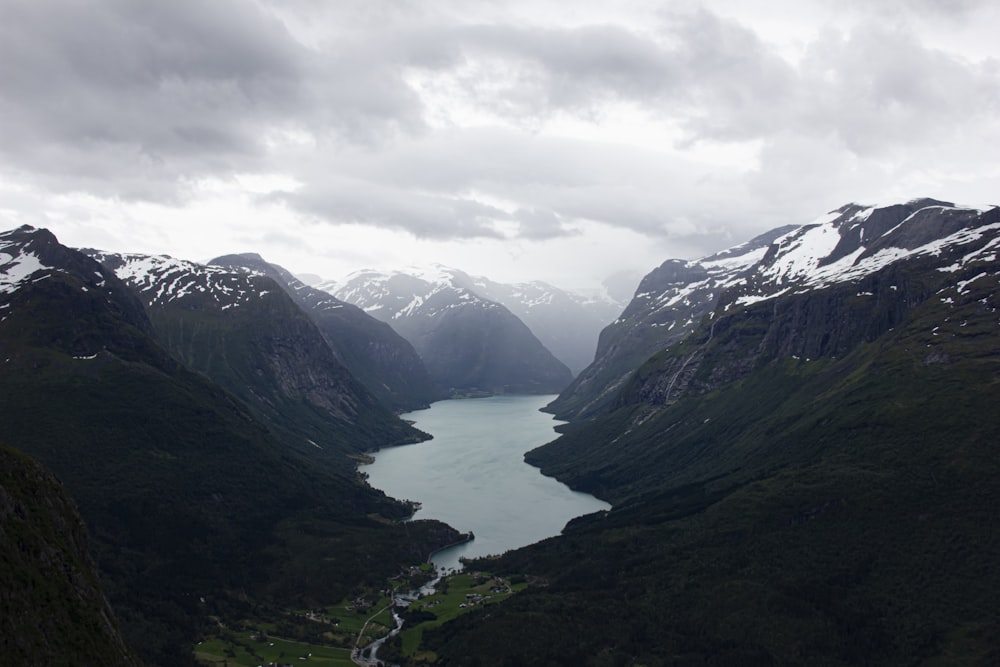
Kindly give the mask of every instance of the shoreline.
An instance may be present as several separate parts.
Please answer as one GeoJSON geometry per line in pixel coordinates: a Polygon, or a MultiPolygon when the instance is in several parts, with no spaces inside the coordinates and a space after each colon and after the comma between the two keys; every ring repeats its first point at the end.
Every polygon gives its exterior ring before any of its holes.
{"type": "Polygon", "coordinates": [[[426,560],[427,563],[432,563],[433,556],[446,550],[454,547],[469,543],[475,540],[474,532],[469,531],[465,533],[460,533],[462,539],[441,547],[429,553],[426,560]]]}

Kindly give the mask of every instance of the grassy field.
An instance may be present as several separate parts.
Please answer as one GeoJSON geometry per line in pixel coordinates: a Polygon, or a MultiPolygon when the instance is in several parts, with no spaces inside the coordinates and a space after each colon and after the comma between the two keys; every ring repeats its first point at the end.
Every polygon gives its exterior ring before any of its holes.
{"type": "Polygon", "coordinates": [[[303,662],[312,665],[321,665],[331,667],[342,667],[354,665],[350,658],[351,650],[296,642],[269,637],[267,641],[254,641],[249,638],[250,633],[239,633],[235,642],[218,639],[207,640],[196,646],[195,656],[199,663],[205,665],[261,665],[274,662],[293,663],[303,662]]]}
{"type": "Polygon", "coordinates": [[[313,664],[334,666],[351,665],[350,654],[360,633],[365,630],[360,646],[365,647],[372,641],[387,634],[393,625],[389,598],[383,595],[362,611],[351,608],[353,602],[345,600],[318,613],[302,610],[289,611],[279,622],[244,621],[239,630],[224,630],[194,647],[195,659],[202,665],[236,665],[255,666],[273,662],[288,663],[306,662],[313,664]],[[290,638],[294,633],[298,638],[290,638]]]}
{"type": "Polygon", "coordinates": [[[526,587],[525,583],[512,584],[505,580],[498,580],[489,574],[479,573],[462,573],[449,577],[438,586],[438,592],[414,602],[410,607],[410,612],[426,612],[433,614],[436,618],[414,622],[406,622],[400,635],[402,654],[420,661],[420,644],[425,630],[438,627],[447,622],[482,605],[500,602],[526,587]],[[510,592],[492,592],[493,587],[504,588],[510,592]]]}
{"type": "MultiPolygon", "coordinates": [[[[383,595],[376,599],[370,595],[362,612],[354,609],[352,600],[343,600],[336,605],[320,610],[289,610],[272,622],[246,620],[230,630],[223,630],[194,647],[194,655],[199,664],[210,666],[234,665],[251,666],[272,663],[307,663],[334,666],[351,665],[350,654],[360,634],[360,648],[386,635],[394,625],[390,598],[383,595]]],[[[422,654],[420,646],[424,631],[441,625],[479,606],[504,600],[526,587],[525,583],[512,583],[485,573],[462,573],[447,577],[438,585],[436,593],[416,601],[410,605],[403,631],[392,646],[382,648],[388,654],[399,651],[414,660],[433,660],[433,654],[422,654]]],[[[389,582],[397,590],[415,589],[416,581],[403,577],[389,582]]]]}

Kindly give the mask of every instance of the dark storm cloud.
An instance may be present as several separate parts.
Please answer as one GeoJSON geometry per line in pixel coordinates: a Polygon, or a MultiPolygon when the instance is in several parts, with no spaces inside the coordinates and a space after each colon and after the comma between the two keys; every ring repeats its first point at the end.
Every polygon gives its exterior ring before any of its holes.
{"type": "Polygon", "coordinates": [[[766,220],[815,210],[815,197],[838,186],[846,191],[877,180],[875,164],[903,164],[919,151],[991,134],[1000,103],[997,62],[973,61],[925,44],[907,20],[971,21],[989,5],[985,0],[848,3],[856,14],[875,18],[802,34],[801,58],[789,58],[747,25],[704,8],[647,15],[641,21],[560,26],[550,20],[514,20],[507,3],[290,0],[286,3],[176,0],[170,2],[6,0],[0,14],[0,175],[53,192],[81,191],[101,197],[181,203],[200,180],[246,173],[287,175],[302,185],[276,197],[313,220],[358,223],[411,232],[421,238],[518,237],[544,239],[579,233],[581,221],[593,221],[662,238],[704,238],[739,207],[746,219],[766,220]],[[676,145],[647,150],[600,142],[601,123],[617,103],[667,128],[676,145]],[[715,166],[681,158],[677,151],[742,143],[760,145],[757,164],[715,166]],[[548,137],[548,124],[569,117],[595,129],[590,141],[548,137]],[[885,7],[897,8],[902,20],[885,20],[885,7]],[[452,108],[471,111],[473,121],[449,113],[452,108]],[[444,119],[430,117],[431,105],[443,110],[444,119]]]}
{"type": "MultiPolygon", "coordinates": [[[[643,32],[617,25],[594,25],[563,29],[508,25],[461,25],[404,31],[391,36],[401,56],[415,66],[445,72],[472,61],[495,65],[500,78],[485,83],[476,71],[466,78],[458,75],[457,82],[468,96],[491,111],[518,117],[543,116],[556,111],[569,111],[586,117],[608,99],[634,102],[671,117],[697,119],[723,109],[724,113],[760,107],[761,98],[777,103],[790,94],[794,79],[792,68],[771,53],[750,30],[703,10],[692,13],[665,15],[657,30],[643,32]],[[427,58],[428,49],[437,55],[427,58]]],[[[751,112],[739,118],[745,124],[751,112]]]]}
{"type": "Polygon", "coordinates": [[[301,71],[298,49],[279,25],[254,11],[252,6],[224,1],[201,3],[180,1],[165,3],[53,1],[5,2],[0,31],[0,117],[6,129],[0,150],[6,160],[56,187],[81,188],[100,194],[148,197],[170,196],[174,181],[237,168],[239,164],[260,159],[260,133],[300,101],[301,71]]]}
{"type": "Polygon", "coordinates": [[[698,233],[729,206],[728,198],[739,192],[741,186],[731,173],[717,172],[698,164],[623,145],[605,145],[521,133],[510,129],[480,128],[443,132],[399,142],[376,153],[360,149],[342,152],[343,170],[352,178],[318,177],[305,188],[279,195],[290,206],[329,221],[363,222],[407,230],[421,238],[496,236],[501,232],[536,240],[579,234],[575,221],[594,221],[655,236],[679,237],[698,233]],[[507,211],[492,205],[474,205],[481,192],[502,202],[514,203],[507,211]]]}
{"type": "Polygon", "coordinates": [[[0,33],[0,119],[5,129],[0,155],[18,171],[55,189],[79,189],[100,195],[157,200],[175,197],[179,185],[203,177],[274,168],[268,161],[269,142],[286,131],[313,130],[322,138],[346,136],[369,142],[384,124],[414,126],[416,100],[402,84],[381,74],[378,61],[362,63],[359,55],[340,51],[322,58],[293,39],[281,22],[243,1],[217,0],[207,3],[184,0],[151,3],[110,0],[103,2],[17,0],[4,4],[0,33]]]}

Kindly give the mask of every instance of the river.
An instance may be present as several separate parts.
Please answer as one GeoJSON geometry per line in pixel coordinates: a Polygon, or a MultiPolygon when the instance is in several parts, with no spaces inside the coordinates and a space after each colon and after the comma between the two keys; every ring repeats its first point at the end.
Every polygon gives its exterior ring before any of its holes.
{"type": "Polygon", "coordinates": [[[576,492],[523,462],[523,453],[557,437],[553,429],[559,422],[538,410],[552,400],[553,396],[502,396],[436,402],[429,409],[403,414],[402,418],[413,421],[416,427],[432,435],[433,439],[419,444],[385,449],[376,453],[374,463],[364,467],[371,485],[394,497],[420,502],[421,508],[413,518],[439,519],[464,532],[473,531],[476,540],[435,554],[432,561],[440,568],[460,568],[459,558],[501,553],[560,533],[568,519],[611,507],[588,494],[576,492]]]}

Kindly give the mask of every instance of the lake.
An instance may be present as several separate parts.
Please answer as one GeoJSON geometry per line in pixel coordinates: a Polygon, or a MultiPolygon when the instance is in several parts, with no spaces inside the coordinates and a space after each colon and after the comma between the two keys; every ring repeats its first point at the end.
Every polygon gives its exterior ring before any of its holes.
{"type": "Polygon", "coordinates": [[[375,462],[364,467],[371,485],[396,498],[418,501],[422,507],[413,518],[439,519],[463,532],[474,531],[475,541],[435,554],[433,561],[439,567],[461,568],[458,558],[500,553],[559,534],[569,519],[611,507],[588,494],[574,491],[552,478],[546,477],[523,461],[524,453],[557,437],[553,429],[559,422],[539,410],[555,396],[503,396],[486,398],[440,401],[427,409],[401,415],[434,438],[414,445],[384,449],[375,454],[375,462]]]}

